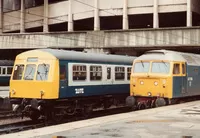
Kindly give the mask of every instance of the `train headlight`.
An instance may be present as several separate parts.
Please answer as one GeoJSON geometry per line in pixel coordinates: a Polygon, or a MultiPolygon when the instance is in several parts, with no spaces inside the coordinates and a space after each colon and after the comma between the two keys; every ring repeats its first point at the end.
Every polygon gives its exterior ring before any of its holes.
{"type": "Polygon", "coordinates": [[[164,85],[165,83],[166,85],[166,80],[165,79],[162,81],[164,85]]]}
{"type": "Polygon", "coordinates": [[[158,82],[154,82],[154,85],[157,86],[158,84],[158,82]]]}
{"type": "Polygon", "coordinates": [[[148,92],[148,96],[151,96],[151,92],[148,92]]]}
{"type": "Polygon", "coordinates": [[[11,91],[13,95],[16,93],[15,90],[13,90],[11,91]]]}
{"type": "Polygon", "coordinates": [[[145,83],[142,81],[140,81],[140,84],[143,85],[145,83]]]}

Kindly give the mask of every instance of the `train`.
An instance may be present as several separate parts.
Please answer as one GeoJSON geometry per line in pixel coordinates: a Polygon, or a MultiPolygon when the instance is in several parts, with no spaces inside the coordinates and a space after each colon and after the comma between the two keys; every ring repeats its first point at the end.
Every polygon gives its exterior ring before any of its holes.
{"type": "Polygon", "coordinates": [[[47,49],[39,49],[31,50],[18,54],[15,59],[14,66],[10,81],[10,89],[9,93],[10,101],[13,106],[13,111],[21,112],[23,116],[29,117],[33,120],[37,120],[41,116],[48,119],[61,120],[64,116],[80,114],[83,116],[87,116],[95,109],[101,108],[108,109],[112,106],[119,106],[125,104],[125,100],[130,91],[130,75],[133,62],[136,57],[132,56],[114,55],[106,54],[88,53],[73,51],[53,49],[47,49]]]}
{"type": "Polygon", "coordinates": [[[196,54],[180,52],[173,51],[167,50],[151,50],[146,52],[142,55],[136,58],[133,63],[130,82],[130,95],[126,99],[126,105],[130,107],[134,110],[139,109],[143,109],[157,107],[185,102],[191,100],[199,99],[200,93],[199,91],[200,87],[200,55],[196,54]]]}
{"type": "Polygon", "coordinates": [[[0,86],[9,86],[10,77],[11,75],[14,63],[14,61],[12,60],[0,60],[0,86]]]}

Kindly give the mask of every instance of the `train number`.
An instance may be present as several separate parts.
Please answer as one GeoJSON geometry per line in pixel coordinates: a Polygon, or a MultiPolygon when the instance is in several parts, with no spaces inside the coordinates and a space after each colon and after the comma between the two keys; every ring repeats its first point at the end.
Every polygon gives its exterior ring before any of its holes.
{"type": "Polygon", "coordinates": [[[83,94],[84,92],[84,88],[77,88],[76,90],[75,88],[75,93],[78,94],[83,94]]]}

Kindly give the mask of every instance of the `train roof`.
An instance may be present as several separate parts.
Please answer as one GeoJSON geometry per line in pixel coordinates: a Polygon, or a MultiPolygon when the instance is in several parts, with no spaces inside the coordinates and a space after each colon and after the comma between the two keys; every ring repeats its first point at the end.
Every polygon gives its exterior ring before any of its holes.
{"type": "Polygon", "coordinates": [[[60,60],[69,60],[80,61],[84,61],[89,62],[87,61],[94,62],[104,62],[121,63],[132,64],[133,62],[133,60],[137,57],[131,56],[113,55],[102,54],[98,53],[88,53],[73,51],[66,50],[50,49],[46,48],[48,49],[42,49],[30,50],[22,53],[17,56],[19,56],[24,54],[31,55],[31,52],[37,53],[38,52],[44,52],[49,54],[55,57],[60,60]]]}
{"type": "Polygon", "coordinates": [[[12,60],[0,60],[0,66],[13,66],[14,65],[14,61],[12,60]]]}
{"type": "Polygon", "coordinates": [[[151,50],[149,51],[148,51],[136,59],[137,60],[163,60],[176,61],[180,61],[187,62],[188,65],[200,65],[200,55],[191,53],[178,52],[174,51],[166,50],[151,50]]]}

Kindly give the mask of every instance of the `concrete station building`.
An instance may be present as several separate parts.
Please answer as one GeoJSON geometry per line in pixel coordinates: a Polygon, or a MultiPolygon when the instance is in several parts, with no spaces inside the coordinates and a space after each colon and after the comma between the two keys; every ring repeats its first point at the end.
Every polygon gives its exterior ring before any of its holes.
{"type": "Polygon", "coordinates": [[[63,47],[67,49],[80,48],[85,49],[89,48],[98,49],[98,48],[111,50],[115,47],[123,49],[127,46],[130,47],[139,47],[141,46],[146,47],[160,45],[164,46],[183,45],[199,45],[199,35],[200,31],[199,28],[193,26],[200,26],[200,0],[0,0],[1,8],[0,13],[0,32],[2,35],[0,38],[0,49],[28,49],[50,47],[63,47]],[[147,39],[151,38],[153,42],[160,34],[164,34],[162,38],[160,43],[150,42],[147,39]],[[170,32],[181,37],[176,40],[171,40],[170,35],[165,32],[170,32]],[[137,36],[137,33],[144,34],[145,39],[130,38],[134,35],[137,36]],[[118,43],[121,34],[127,35],[123,38],[123,42],[118,43]],[[65,40],[69,37],[79,39],[77,40],[65,40]],[[169,43],[165,43],[164,35],[168,39],[169,43]],[[131,43],[132,39],[140,42],[131,43]],[[77,41],[84,41],[84,45],[80,42],[74,42],[77,41]],[[93,44],[95,40],[99,44],[93,44]],[[188,32],[193,35],[187,36],[188,32]],[[87,40],[92,40],[91,44],[87,40]],[[172,28],[170,27],[180,27],[178,28],[172,28]],[[62,40],[62,46],[60,43],[62,40]]]}

